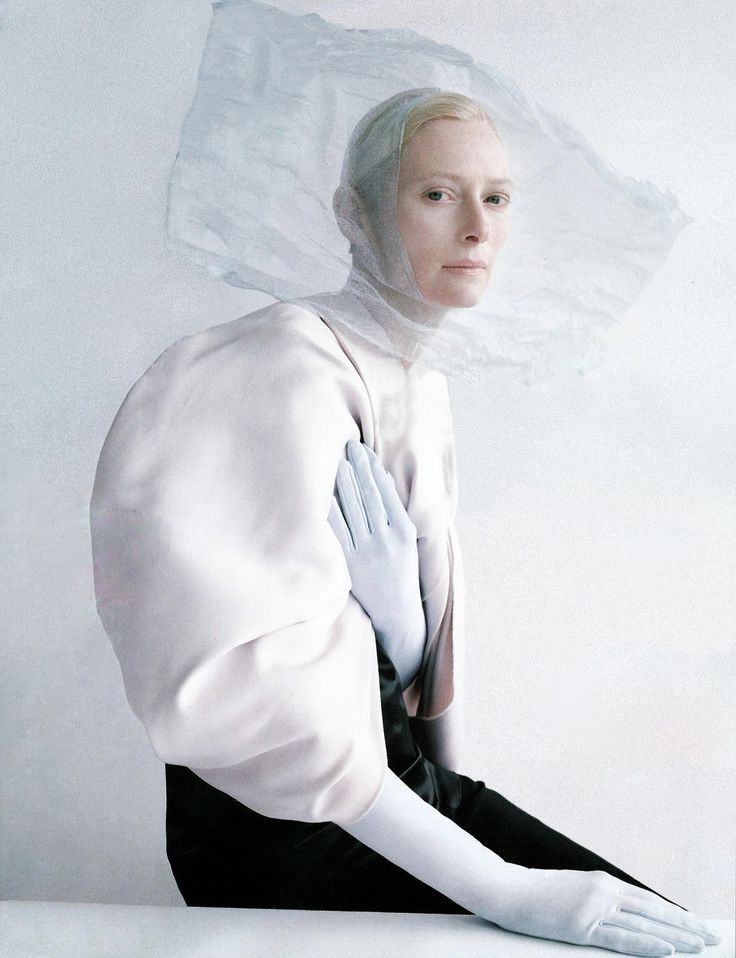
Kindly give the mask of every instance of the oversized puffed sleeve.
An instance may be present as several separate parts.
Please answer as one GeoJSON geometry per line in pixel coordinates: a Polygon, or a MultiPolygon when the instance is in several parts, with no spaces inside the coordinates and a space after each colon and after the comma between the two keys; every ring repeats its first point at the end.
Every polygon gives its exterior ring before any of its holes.
{"type": "Polygon", "coordinates": [[[374,632],[369,618],[350,593],[350,580],[342,550],[327,521],[337,466],[349,438],[362,438],[362,420],[371,416],[366,389],[328,327],[310,312],[289,304],[276,304],[240,320],[185,338],[168,349],[131,389],[113,424],[100,457],[91,506],[94,568],[98,613],[119,659],[128,699],[162,761],[191,767],[203,779],[258,812],[271,817],[350,824],[371,808],[387,770],[374,632]]]}

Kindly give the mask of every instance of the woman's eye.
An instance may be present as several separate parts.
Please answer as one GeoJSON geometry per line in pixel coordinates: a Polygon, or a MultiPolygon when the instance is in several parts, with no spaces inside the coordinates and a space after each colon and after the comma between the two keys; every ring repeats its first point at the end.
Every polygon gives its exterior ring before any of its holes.
{"type": "MultiPolygon", "coordinates": [[[[510,201],[509,197],[503,194],[492,194],[486,197],[486,202],[490,205],[501,207],[507,205],[510,201]]],[[[429,199],[433,202],[440,202],[442,198],[448,195],[446,191],[438,189],[434,190],[431,190],[424,194],[429,199]]]]}

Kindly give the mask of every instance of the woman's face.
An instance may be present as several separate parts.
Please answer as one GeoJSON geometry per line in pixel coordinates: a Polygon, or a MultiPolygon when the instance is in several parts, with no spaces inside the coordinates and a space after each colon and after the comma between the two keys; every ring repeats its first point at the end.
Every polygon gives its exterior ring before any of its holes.
{"type": "Polygon", "coordinates": [[[406,143],[400,166],[397,200],[398,228],[422,296],[429,303],[449,307],[471,307],[477,304],[485,291],[497,256],[506,238],[507,226],[506,208],[510,198],[510,183],[504,147],[494,130],[486,121],[443,118],[426,123],[406,143]],[[479,264],[473,268],[457,265],[468,261],[479,264]]]}

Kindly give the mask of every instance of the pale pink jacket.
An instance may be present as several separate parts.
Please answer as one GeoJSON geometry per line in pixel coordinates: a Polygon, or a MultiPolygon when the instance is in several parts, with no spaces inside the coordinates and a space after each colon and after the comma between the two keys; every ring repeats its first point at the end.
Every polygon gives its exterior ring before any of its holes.
{"type": "Polygon", "coordinates": [[[162,761],[192,767],[202,778],[259,813],[271,817],[350,824],[370,810],[387,769],[374,634],[370,619],[352,595],[343,552],[327,521],[338,463],[351,436],[371,445],[394,478],[400,496],[417,529],[421,588],[429,630],[424,662],[416,681],[404,694],[417,742],[428,757],[457,771],[461,749],[462,569],[454,522],[457,495],[453,438],[445,376],[417,364],[408,367],[352,334],[335,331],[302,306],[278,302],[252,314],[180,340],[165,351],[129,391],[101,452],[91,506],[94,569],[98,612],[120,662],[128,699],[162,761]]]}

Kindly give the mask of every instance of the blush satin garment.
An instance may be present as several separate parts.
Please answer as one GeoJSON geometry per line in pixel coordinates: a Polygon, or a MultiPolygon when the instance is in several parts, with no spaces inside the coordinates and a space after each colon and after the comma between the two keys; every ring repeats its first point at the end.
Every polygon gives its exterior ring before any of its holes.
{"type": "Polygon", "coordinates": [[[129,391],[101,451],[91,506],[94,569],[98,611],[120,663],[128,699],[162,761],[193,768],[202,779],[263,815],[312,822],[352,823],[368,811],[378,794],[387,767],[374,632],[369,618],[352,595],[344,554],[327,521],[338,463],[351,437],[371,445],[395,480],[399,495],[417,529],[421,593],[429,632],[424,661],[415,682],[403,693],[416,742],[429,759],[457,771],[461,746],[462,571],[454,524],[456,498],[454,450],[446,378],[419,364],[408,366],[342,329],[337,335],[323,320],[302,306],[278,303],[234,321],[185,338],[167,349],[129,391]]]}

